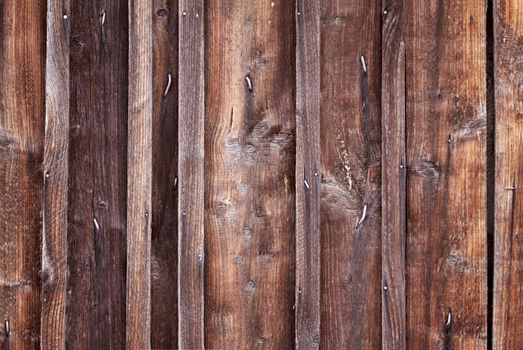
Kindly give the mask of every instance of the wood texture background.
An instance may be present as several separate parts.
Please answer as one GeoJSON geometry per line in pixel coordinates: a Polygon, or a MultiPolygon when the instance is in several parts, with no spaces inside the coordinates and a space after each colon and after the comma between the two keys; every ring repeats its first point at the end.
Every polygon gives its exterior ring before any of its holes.
{"type": "Polygon", "coordinates": [[[518,0],[321,0],[110,0],[0,0],[0,349],[319,349],[519,349],[523,343],[523,244],[521,240],[523,205],[518,194],[523,172],[523,4],[518,0]]]}

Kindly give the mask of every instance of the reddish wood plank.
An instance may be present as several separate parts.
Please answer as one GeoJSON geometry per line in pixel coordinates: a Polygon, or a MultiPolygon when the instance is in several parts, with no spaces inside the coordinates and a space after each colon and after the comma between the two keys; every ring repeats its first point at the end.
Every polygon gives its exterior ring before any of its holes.
{"type": "Polygon", "coordinates": [[[406,312],[405,279],[406,204],[405,111],[405,62],[404,39],[404,0],[385,0],[382,5],[383,26],[382,31],[382,184],[382,349],[406,349],[406,312]]]}
{"type": "Polygon", "coordinates": [[[178,153],[178,252],[178,344],[180,349],[204,349],[204,188],[204,15],[204,0],[179,0],[179,66],[178,126],[179,132],[178,153]]]}
{"type": "Polygon", "coordinates": [[[494,349],[515,349],[520,347],[523,342],[523,306],[521,285],[523,280],[523,246],[520,242],[519,235],[523,227],[523,204],[520,191],[523,180],[523,146],[522,139],[523,127],[521,123],[523,115],[523,2],[515,0],[496,0],[494,10],[494,52],[496,125],[495,162],[495,228],[493,338],[494,349]]]}
{"type": "Polygon", "coordinates": [[[66,347],[78,349],[125,348],[126,223],[127,86],[128,43],[127,39],[128,9],[127,1],[89,1],[71,0],[70,84],[71,88],[70,109],[69,181],[68,246],[68,299],[66,312],[67,322],[66,347]]]}
{"type": "Polygon", "coordinates": [[[320,26],[319,3],[314,0],[298,0],[296,7],[296,30],[297,34],[296,45],[296,104],[297,108],[296,187],[296,316],[296,348],[303,349],[318,348],[320,340],[320,192],[320,57],[320,26]]]}
{"type": "Polygon", "coordinates": [[[295,211],[295,4],[289,1],[262,2],[233,0],[227,2],[208,0],[206,4],[206,77],[205,172],[206,286],[206,300],[205,325],[207,348],[264,348],[287,349],[294,347],[294,336],[295,211]]]}
{"type": "Polygon", "coordinates": [[[129,73],[128,125],[127,216],[127,299],[126,303],[127,321],[126,340],[127,348],[134,349],[146,349],[151,347],[150,336],[151,329],[150,325],[151,259],[151,212],[152,172],[152,129],[153,107],[153,86],[152,82],[153,64],[152,35],[152,2],[148,0],[131,0],[129,4],[129,73]]]}
{"type": "Polygon", "coordinates": [[[178,326],[177,321],[177,184],[178,130],[177,106],[178,88],[178,59],[177,55],[178,47],[178,0],[155,0],[153,6],[153,151],[152,235],[151,278],[151,341],[152,348],[163,349],[172,349],[177,347],[178,326]]]}
{"type": "Polygon", "coordinates": [[[0,348],[7,349],[38,348],[40,344],[40,269],[41,265],[42,199],[42,166],[44,142],[44,103],[45,19],[46,8],[43,2],[9,0],[0,2],[0,93],[0,278],[0,348]]]}
{"type": "Polygon", "coordinates": [[[321,347],[330,348],[373,349],[381,346],[381,239],[381,136],[381,108],[380,103],[381,81],[381,1],[362,2],[351,0],[338,1],[327,1],[322,4],[321,21],[321,190],[321,282],[321,347]]]}
{"type": "Polygon", "coordinates": [[[41,332],[41,347],[47,349],[65,349],[65,325],[67,262],[67,214],[69,123],[69,49],[70,15],[68,0],[49,0],[47,4],[47,39],[45,85],[46,92],[45,109],[45,138],[43,168],[43,226],[42,249],[42,297],[41,332]]]}
{"type": "Polygon", "coordinates": [[[408,225],[407,252],[407,348],[423,348],[486,349],[487,322],[486,179],[486,63],[485,28],[486,8],[484,3],[475,1],[432,0],[426,1],[406,0],[406,33],[407,157],[408,177],[407,181],[408,225]]]}

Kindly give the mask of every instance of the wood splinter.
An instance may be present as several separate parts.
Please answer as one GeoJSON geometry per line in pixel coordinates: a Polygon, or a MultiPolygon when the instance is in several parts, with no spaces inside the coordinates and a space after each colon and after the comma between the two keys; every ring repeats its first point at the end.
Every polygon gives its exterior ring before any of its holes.
{"type": "Polygon", "coordinates": [[[357,223],[356,228],[357,228],[362,224],[366,217],[367,209],[367,204],[365,204],[363,208],[363,211],[361,216],[357,223]]]}
{"type": "Polygon", "coordinates": [[[245,76],[245,80],[246,80],[249,92],[252,92],[253,91],[253,87],[252,82],[249,76],[247,76],[249,75],[245,76]]]}
{"type": "Polygon", "coordinates": [[[168,75],[168,82],[165,90],[163,96],[166,96],[170,89],[172,82],[172,77],[170,73],[168,75]]]}
{"type": "Polygon", "coordinates": [[[4,322],[5,334],[5,335],[7,339],[10,335],[10,331],[9,320],[7,319],[6,318],[4,322]]]}
{"type": "Polygon", "coordinates": [[[449,309],[447,317],[447,320],[445,325],[446,327],[450,326],[450,325],[452,321],[452,313],[450,309],[449,309]]]}
{"type": "Polygon", "coordinates": [[[367,72],[367,68],[364,56],[362,56],[364,55],[360,56],[360,59],[363,71],[366,73],[367,72]]]}
{"type": "Polygon", "coordinates": [[[98,222],[96,218],[93,218],[93,222],[97,231],[101,230],[100,229],[99,223],[98,222]]]}

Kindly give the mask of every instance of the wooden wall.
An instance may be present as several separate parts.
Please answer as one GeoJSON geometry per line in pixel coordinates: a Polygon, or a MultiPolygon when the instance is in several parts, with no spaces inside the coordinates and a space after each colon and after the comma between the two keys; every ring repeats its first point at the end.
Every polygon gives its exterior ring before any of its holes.
{"type": "Polygon", "coordinates": [[[523,203],[518,195],[523,176],[523,4],[518,0],[291,0],[0,0],[0,349],[144,349],[518,349],[523,342],[523,219],[523,203]]]}

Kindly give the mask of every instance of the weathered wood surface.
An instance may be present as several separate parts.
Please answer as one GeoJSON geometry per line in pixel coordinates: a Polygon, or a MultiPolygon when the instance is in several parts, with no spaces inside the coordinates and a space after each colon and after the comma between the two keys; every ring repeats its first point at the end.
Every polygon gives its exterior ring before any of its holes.
{"type": "Polygon", "coordinates": [[[126,1],[92,1],[71,0],[70,87],[69,194],[68,234],[67,328],[66,347],[78,349],[104,349],[125,347],[126,244],[127,124],[127,86],[128,48],[127,44],[128,6],[126,1]]]}
{"type": "Polygon", "coordinates": [[[521,123],[523,116],[523,5],[519,0],[495,0],[494,19],[495,58],[494,62],[495,78],[496,141],[495,146],[495,167],[496,171],[495,182],[496,196],[495,203],[495,232],[493,326],[493,349],[515,349],[520,347],[523,342],[523,307],[521,286],[523,277],[523,248],[519,236],[523,226],[523,207],[521,199],[521,185],[523,181],[523,152],[522,135],[523,127],[521,123]]]}
{"type": "Polygon", "coordinates": [[[41,299],[42,303],[41,318],[41,347],[45,349],[65,349],[66,303],[67,256],[68,166],[69,128],[69,94],[70,88],[69,59],[70,13],[68,0],[50,0],[47,4],[47,33],[45,87],[45,136],[42,180],[43,190],[43,228],[41,250],[41,271],[42,285],[41,299]]]}
{"type": "Polygon", "coordinates": [[[37,348],[40,344],[40,332],[41,286],[40,282],[42,218],[42,164],[44,148],[44,80],[45,48],[45,3],[41,2],[11,0],[0,2],[0,204],[0,348],[37,348]]]}
{"type": "Polygon", "coordinates": [[[206,66],[205,183],[206,303],[206,348],[292,348],[294,343],[294,303],[295,171],[295,60],[294,55],[295,19],[294,2],[230,1],[226,3],[214,0],[206,2],[206,66]]]}
{"type": "Polygon", "coordinates": [[[523,110],[523,7],[518,0],[397,0],[343,1],[96,0],[0,1],[0,348],[90,349],[121,348],[253,348],[514,349],[523,344],[522,272],[518,234],[523,210],[517,195],[523,169],[520,121],[523,110]]]}
{"type": "Polygon", "coordinates": [[[382,349],[406,349],[406,344],[405,246],[406,238],[406,172],[405,141],[405,52],[404,35],[405,13],[404,0],[385,0],[382,5],[383,10],[382,55],[382,234],[382,349]]]}
{"type": "Polygon", "coordinates": [[[405,33],[406,55],[406,91],[407,213],[408,232],[406,248],[407,348],[420,349],[438,348],[459,349],[485,349],[487,342],[486,180],[486,44],[485,31],[486,7],[483,2],[440,0],[422,1],[406,0],[406,26],[405,33]]]}
{"type": "Polygon", "coordinates": [[[296,186],[296,278],[295,303],[296,307],[295,320],[296,348],[303,349],[319,348],[320,340],[320,254],[321,250],[320,213],[320,189],[321,183],[320,162],[320,7],[318,2],[313,0],[298,0],[296,7],[296,127],[296,186]]]}
{"type": "Polygon", "coordinates": [[[381,226],[381,109],[380,105],[381,83],[381,1],[351,1],[329,1],[322,3],[321,20],[321,232],[321,347],[365,349],[378,348],[381,344],[381,262],[380,258],[381,226]]]}
{"type": "Polygon", "coordinates": [[[204,0],[179,0],[178,12],[179,29],[178,82],[178,164],[178,312],[178,344],[180,349],[204,349],[204,264],[205,260],[204,241],[204,114],[205,110],[204,77],[204,6],[204,0]]]}
{"type": "Polygon", "coordinates": [[[153,134],[152,151],[153,155],[152,194],[152,235],[151,270],[151,329],[151,347],[157,349],[169,349],[176,348],[178,331],[177,316],[177,207],[178,117],[177,101],[178,97],[178,0],[155,0],[153,4],[153,134]]]}
{"type": "Polygon", "coordinates": [[[146,349],[151,347],[151,299],[151,251],[152,165],[152,131],[153,109],[153,87],[152,82],[153,64],[152,35],[152,2],[148,0],[131,0],[129,4],[129,69],[128,73],[129,85],[128,108],[127,189],[127,278],[126,323],[126,344],[128,349],[146,349]]]}

